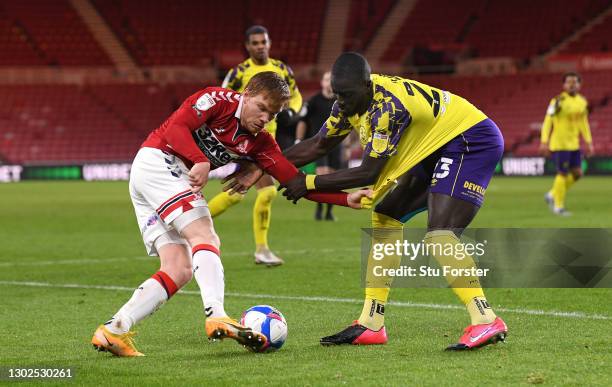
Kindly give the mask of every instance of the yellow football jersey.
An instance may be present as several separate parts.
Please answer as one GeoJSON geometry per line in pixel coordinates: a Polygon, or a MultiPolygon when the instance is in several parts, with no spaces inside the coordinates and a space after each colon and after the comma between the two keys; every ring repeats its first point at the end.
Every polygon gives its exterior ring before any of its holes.
{"type": "Polygon", "coordinates": [[[551,100],[542,126],[541,135],[541,143],[549,143],[550,151],[574,151],[580,149],[579,135],[581,134],[585,142],[590,144],[592,141],[588,119],[588,102],[582,95],[578,94],[572,96],[566,92],[563,92],[551,100]]]}
{"type": "MultiPolygon", "coordinates": [[[[302,97],[295,80],[294,75],[290,67],[283,63],[282,61],[270,58],[267,64],[263,65],[257,65],[250,57],[248,59],[231,69],[226,76],[221,87],[232,89],[238,92],[242,92],[252,77],[258,73],[266,71],[272,71],[277,73],[286,81],[289,86],[291,96],[288,107],[297,113],[301,110],[302,104],[302,97]]],[[[266,125],[266,130],[273,135],[275,135],[277,125],[275,120],[266,125]]]]}
{"type": "MultiPolygon", "coordinates": [[[[374,158],[384,157],[389,159],[373,187],[374,192],[373,201],[380,199],[395,183],[398,178],[428,156],[458,135],[487,118],[485,114],[463,98],[446,91],[438,89],[416,81],[395,76],[372,74],[371,78],[373,85],[373,99],[365,114],[345,118],[335,103],[331,115],[321,129],[326,136],[344,136],[354,129],[358,132],[361,144],[365,153],[374,158]]],[[[367,200],[363,205],[371,205],[372,201],[367,200]]]]}

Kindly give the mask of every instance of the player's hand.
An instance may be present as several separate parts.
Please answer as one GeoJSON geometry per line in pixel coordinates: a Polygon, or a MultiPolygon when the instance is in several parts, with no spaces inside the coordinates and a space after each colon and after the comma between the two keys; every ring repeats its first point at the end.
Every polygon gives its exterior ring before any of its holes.
{"type": "Polygon", "coordinates": [[[308,190],[306,187],[306,183],[305,174],[299,173],[296,177],[280,185],[277,189],[280,191],[285,188],[283,195],[289,200],[296,204],[298,200],[307,194],[308,190]]]}
{"type": "Polygon", "coordinates": [[[540,154],[546,157],[549,157],[550,155],[550,151],[547,143],[541,143],[539,149],[540,154]]]}
{"type": "Polygon", "coordinates": [[[277,114],[276,119],[277,124],[282,127],[287,127],[291,125],[296,114],[292,109],[288,108],[288,109],[283,110],[277,114]]]}
{"type": "Polygon", "coordinates": [[[370,188],[365,188],[348,194],[348,198],[347,202],[349,207],[355,209],[359,209],[363,208],[361,202],[361,198],[366,197],[372,199],[373,192],[370,188]]]}
{"type": "Polygon", "coordinates": [[[201,162],[195,164],[191,169],[188,174],[189,180],[191,186],[191,190],[194,194],[200,192],[202,188],[207,184],[208,177],[210,170],[210,162],[201,162]]]}
{"type": "Polygon", "coordinates": [[[594,147],[592,143],[591,144],[587,144],[586,156],[589,157],[593,156],[594,152],[594,147]]]}
{"type": "Polygon", "coordinates": [[[243,194],[263,176],[264,172],[256,163],[244,160],[237,161],[238,166],[235,172],[229,175],[222,180],[222,184],[229,183],[224,186],[223,190],[230,194],[239,193],[243,194]]]}

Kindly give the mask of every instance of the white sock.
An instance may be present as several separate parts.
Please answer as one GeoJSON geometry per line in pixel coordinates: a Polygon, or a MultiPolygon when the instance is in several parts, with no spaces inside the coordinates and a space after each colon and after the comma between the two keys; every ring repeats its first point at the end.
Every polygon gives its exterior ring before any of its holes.
{"type": "Polygon", "coordinates": [[[105,323],[106,328],[113,333],[118,334],[122,334],[128,332],[132,326],[153,313],[166,301],[168,297],[166,291],[158,281],[150,277],[136,289],[128,302],[122,306],[120,310],[114,315],[112,319],[105,323]]]}
{"type": "Polygon", "coordinates": [[[227,315],[224,309],[224,273],[222,264],[218,255],[214,252],[208,250],[200,249],[193,254],[193,260],[194,276],[200,289],[205,311],[206,317],[226,317],[227,315]]]}

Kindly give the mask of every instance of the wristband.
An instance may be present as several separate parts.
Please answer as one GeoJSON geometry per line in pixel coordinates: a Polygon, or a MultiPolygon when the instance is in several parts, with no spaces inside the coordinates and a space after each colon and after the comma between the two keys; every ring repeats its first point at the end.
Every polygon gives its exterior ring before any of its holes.
{"type": "Polygon", "coordinates": [[[310,175],[306,175],[305,179],[306,187],[309,190],[314,190],[316,189],[315,182],[317,175],[312,175],[308,174],[310,175]]]}

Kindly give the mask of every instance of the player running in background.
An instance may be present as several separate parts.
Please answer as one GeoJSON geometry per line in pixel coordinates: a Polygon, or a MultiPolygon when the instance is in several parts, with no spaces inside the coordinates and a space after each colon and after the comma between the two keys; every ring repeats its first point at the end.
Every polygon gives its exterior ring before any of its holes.
{"type": "MultiPolygon", "coordinates": [[[[323,74],[321,81],[321,91],[309,99],[305,105],[306,111],[305,116],[300,119],[297,126],[295,143],[298,143],[307,138],[314,137],[328,117],[335,100],[331,86],[331,72],[328,71],[323,74]]],[[[329,173],[341,168],[342,156],[342,145],[338,145],[326,155],[316,161],[316,174],[320,175],[329,173]]],[[[324,219],[330,221],[335,220],[332,209],[334,205],[328,204],[323,218],[323,203],[317,203],[315,214],[315,219],[320,220],[324,219]]]]}
{"type": "Polygon", "coordinates": [[[588,120],[588,101],[579,93],[581,86],[581,78],[579,74],[571,72],[563,75],[563,92],[552,99],[549,105],[541,131],[541,139],[540,150],[543,155],[552,157],[555,163],[557,173],[551,190],[545,194],[545,199],[554,214],[564,216],[571,215],[565,208],[565,199],[567,191],[582,175],[580,143],[580,134],[586,143],[587,149],[586,154],[589,158],[593,153],[593,145],[588,120]]]}
{"type": "MultiPolygon", "coordinates": [[[[337,99],[330,116],[317,135],[294,146],[285,152],[285,156],[298,167],[324,155],[354,130],[358,131],[364,154],[361,166],[337,171],[331,174],[301,176],[281,185],[287,188],[283,195],[295,201],[312,190],[341,189],[374,185],[373,201],[379,201],[372,214],[373,239],[381,243],[394,243],[402,238],[402,225],[421,211],[428,210],[428,231],[424,239],[425,244],[458,246],[460,233],[469,225],[483,203],[485,191],[503,152],[503,138],[496,124],[468,101],[458,96],[413,80],[373,74],[365,58],[355,53],[344,53],[336,61],[332,70],[332,87],[337,99]]],[[[353,344],[383,344],[388,341],[384,323],[384,313],[393,277],[371,278],[373,265],[384,265],[384,269],[398,269],[401,257],[393,256],[375,262],[370,254],[366,279],[365,301],[361,315],[352,325],[338,333],[321,339],[322,345],[353,344]]],[[[505,338],[507,326],[492,310],[476,276],[457,278],[448,275],[446,279],[469,313],[471,323],[457,342],[446,349],[463,350],[494,343],[505,338]]],[[[437,251],[433,254],[441,266],[468,269],[476,267],[473,258],[467,254],[463,259],[437,251]]],[[[229,185],[242,189],[255,181],[257,175],[243,170],[229,185]]]]}
{"type": "MultiPolygon", "coordinates": [[[[263,130],[265,125],[272,120],[289,99],[289,88],[283,79],[274,72],[263,72],[253,77],[241,95],[230,90],[216,87],[209,87],[190,96],[161,126],[151,133],[142,145],[132,164],[129,187],[137,219],[148,254],[160,257],[161,269],[136,289],[131,298],[109,321],[97,328],[91,342],[98,350],[110,352],[118,356],[143,356],[134,346],[132,327],[154,312],[168,300],[194,276],[200,289],[206,317],[205,330],[210,339],[232,338],[248,348],[257,350],[266,345],[266,337],[243,326],[228,316],[224,309],[224,274],[220,256],[220,241],[214,229],[208,206],[200,192],[207,182],[210,170],[241,159],[252,160],[282,183],[298,175],[298,170],[284,158],[272,136],[263,130]]],[[[309,199],[360,208],[359,202],[365,191],[349,194],[329,191],[324,193],[311,193],[309,199]]]]}
{"type": "MultiPolygon", "coordinates": [[[[229,71],[221,87],[241,92],[253,76],[264,71],[272,71],[280,75],[289,85],[291,95],[288,106],[273,120],[268,123],[265,129],[274,137],[278,123],[287,126],[296,118],[296,112],[300,111],[302,104],[302,98],[295,81],[292,70],[282,61],[268,57],[271,45],[267,29],[261,26],[252,26],[246,32],[246,39],[245,46],[249,54],[249,58],[229,71]]],[[[272,202],[278,193],[273,180],[269,175],[263,175],[256,185],[257,196],[253,209],[253,226],[254,238],[256,246],[254,255],[256,264],[265,264],[271,266],[281,265],[284,261],[271,251],[268,245],[268,232],[270,227],[272,202]]],[[[213,217],[221,214],[229,208],[242,200],[245,195],[238,193],[230,194],[226,192],[222,192],[209,201],[209,208],[213,217]]]]}

